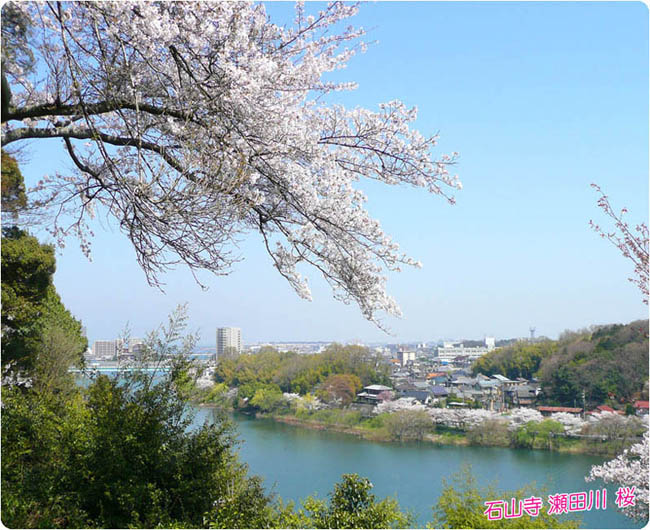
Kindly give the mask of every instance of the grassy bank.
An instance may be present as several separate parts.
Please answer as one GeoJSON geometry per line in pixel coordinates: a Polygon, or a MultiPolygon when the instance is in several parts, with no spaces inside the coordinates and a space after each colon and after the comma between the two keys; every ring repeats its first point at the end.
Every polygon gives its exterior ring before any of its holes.
{"type": "MultiPolygon", "coordinates": [[[[278,422],[315,430],[336,432],[355,436],[366,440],[380,442],[393,442],[398,441],[385,424],[384,418],[378,416],[371,418],[362,418],[359,412],[336,409],[330,409],[306,413],[302,411],[297,414],[288,413],[274,414],[257,414],[257,417],[271,419],[278,422]]],[[[573,438],[555,437],[550,444],[543,444],[537,445],[532,449],[547,450],[570,454],[586,454],[608,456],[614,456],[620,452],[620,448],[608,442],[594,441],[573,438]]],[[[477,443],[465,432],[457,430],[438,427],[434,427],[428,432],[423,433],[421,437],[410,438],[410,439],[437,445],[499,447],[514,448],[513,444],[505,440],[477,443]]]]}
{"type": "Polygon", "coordinates": [[[440,445],[518,448],[547,450],[572,454],[587,454],[609,456],[620,454],[624,448],[632,444],[634,440],[624,443],[620,440],[601,441],[597,439],[572,438],[561,435],[562,428],[559,423],[546,420],[539,424],[539,428],[529,429],[522,426],[515,432],[509,431],[504,422],[488,421],[465,431],[433,424],[426,411],[402,411],[394,413],[385,413],[365,418],[360,411],[343,408],[334,408],[311,410],[295,402],[290,403],[280,398],[259,403],[254,399],[243,401],[228,395],[230,391],[226,385],[218,384],[211,388],[193,389],[187,393],[189,400],[198,406],[218,407],[227,411],[237,411],[305,428],[338,432],[377,442],[420,441],[440,445]]]}

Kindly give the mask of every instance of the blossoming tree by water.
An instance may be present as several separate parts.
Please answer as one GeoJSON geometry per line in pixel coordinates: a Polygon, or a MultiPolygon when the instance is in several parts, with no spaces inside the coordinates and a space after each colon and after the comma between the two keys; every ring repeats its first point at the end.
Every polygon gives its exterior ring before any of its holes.
{"type": "MultiPolygon", "coordinates": [[[[23,43],[35,61],[17,61],[3,54],[3,95],[2,146],[13,146],[33,139],[59,138],[77,172],[47,176],[33,191],[42,203],[53,206],[52,234],[61,242],[68,234],[79,236],[84,253],[91,250],[87,220],[98,209],[114,217],[134,247],[138,261],[151,284],[160,286],[160,273],[177,264],[226,275],[239,257],[233,244],[246,233],[257,232],[277,270],[303,298],[311,298],[307,282],[297,270],[302,263],[313,266],[329,283],[337,300],[357,303],[366,318],[378,324],[377,311],[399,315],[399,306],[385,291],[386,271],[420,264],[404,254],[365,209],[366,196],[354,186],[360,179],[372,179],[390,185],[411,185],[454,201],[452,193],[461,183],[447,171],[456,154],[432,157],[437,136],[426,137],[410,127],[418,111],[393,100],[373,110],[325,103],[325,97],[336,91],[353,89],[354,84],[326,81],[323,74],[344,68],[351,57],[364,47],[361,29],[341,26],[357,12],[357,5],[339,2],[306,10],[302,4],[296,5],[294,23],[284,28],[269,21],[263,4],[224,2],[16,2],[2,8],[24,22],[23,43]]],[[[19,34],[3,26],[3,45],[6,34],[19,41],[19,34]]]]}
{"type": "Polygon", "coordinates": [[[617,457],[599,466],[593,466],[586,480],[591,481],[599,478],[608,483],[612,483],[629,488],[634,488],[634,503],[620,508],[626,515],[640,522],[648,521],[649,499],[649,476],[648,472],[650,452],[649,439],[650,434],[647,430],[643,437],[643,441],[634,445],[617,457]]]}

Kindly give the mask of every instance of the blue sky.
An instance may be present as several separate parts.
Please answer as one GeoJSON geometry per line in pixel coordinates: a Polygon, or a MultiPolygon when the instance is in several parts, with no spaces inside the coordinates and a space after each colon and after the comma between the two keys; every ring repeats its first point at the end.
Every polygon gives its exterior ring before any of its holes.
{"type": "MultiPolygon", "coordinates": [[[[561,331],[599,323],[622,322],[648,317],[639,292],[627,280],[633,268],[613,247],[588,228],[590,218],[606,226],[589,183],[596,182],[608,193],[615,208],[628,207],[631,223],[648,221],[648,8],[640,2],[544,3],[384,2],[363,5],[353,24],[368,29],[367,40],[376,41],[335,78],[359,82],[357,91],[335,96],[343,105],[372,107],[395,98],[419,107],[417,128],[425,134],[441,133],[438,153],[457,151],[461,154],[455,170],[464,184],[455,206],[419,190],[362,184],[369,197],[368,208],[407,253],[421,260],[425,267],[391,275],[387,289],[400,303],[405,317],[386,321],[394,333],[389,337],[362,318],[357,308],[333,301],[328,286],[313,273],[310,278],[314,301],[301,301],[272,267],[255,233],[239,245],[244,259],[229,277],[200,276],[210,289],[203,292],[183,268],[165,275],[165,294],[147,285],[128,240],[113,226],[96,226],[92,263],[85,259],[72,239],[59,254],[55,284],[67,307],[86,324],[90,341],[115,337],[129,320],[134,337],[158,325],[176,304],[188,301],[192,328],[202,331],[202,344],[213,345],[216,326],[241,326],[244,341],[287,340],[390,341],[523,336],[535,325],[538,335],[557,336],[561,331]]],[[[57,140],[30,144],[30,160],[22,168],[29,184],[45,174],[70,168],[57,140]]],[[[291,12],[288,4],[273,4],[267,10],[279,22],[291,12]]]]}

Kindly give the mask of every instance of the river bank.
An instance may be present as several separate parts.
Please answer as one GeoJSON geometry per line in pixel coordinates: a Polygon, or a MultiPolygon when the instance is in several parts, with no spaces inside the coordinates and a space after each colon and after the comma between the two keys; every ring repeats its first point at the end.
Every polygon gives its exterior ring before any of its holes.
{"type": "MultiPolygon", "coordinates": [[[[252,418],[269,420],[310,430],[335,432],[374,442],[389,443],[413,441],[432,444],[438,446],[516,448],[508,438],[474,438],[467,432],[436,427],[433,432],[424,432],[420,437],[398,440],[375,418],[362,418],[358,415],[341,409],[330,409],[325,417],[326,421],[318,417],[300,416],[286,412],[278,413],[246,412],[229,407],[223,410],[244,414],[252,418]]],[[[579,439],[560,436],[556,436],[551,439],[534,445],[530,449],[569,454],[579,454],[610,457],[615,456],[621,452],[621,447],[605,441],[579,439]]],[[[199,407],[215,408],[215,404],[201,403],[199,407]]]]}
{"type": "MultiPolygon", "coordinates": [[[[396,441],[388,434],[380,429],[374,429],[366,427],[327,423],[315,420],[308,420],[289,415],[266,415],[258,413],[255,417],[269,419],[278,422],[292,425],[313,430],[328,431],[352,435],[369,441],[382,442],[392,442],[396,441]]],[[[439,445],[443,445],[466,446],[470,445],[468,438],[459,433],[431,433],[424,435],[420,441],[430,442],[439,445]]]]}

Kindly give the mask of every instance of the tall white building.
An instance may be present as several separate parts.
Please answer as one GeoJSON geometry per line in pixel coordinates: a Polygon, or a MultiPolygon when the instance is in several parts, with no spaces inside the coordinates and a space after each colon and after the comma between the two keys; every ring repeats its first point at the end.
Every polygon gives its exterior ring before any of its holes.
{"type": "Polygon", "coordinates": [[[240,328],[228,327],[217,328],[216,337],[216,353],[217,359],[225,355],[240,354],[242,349],[241,330],[240,328]]]}

